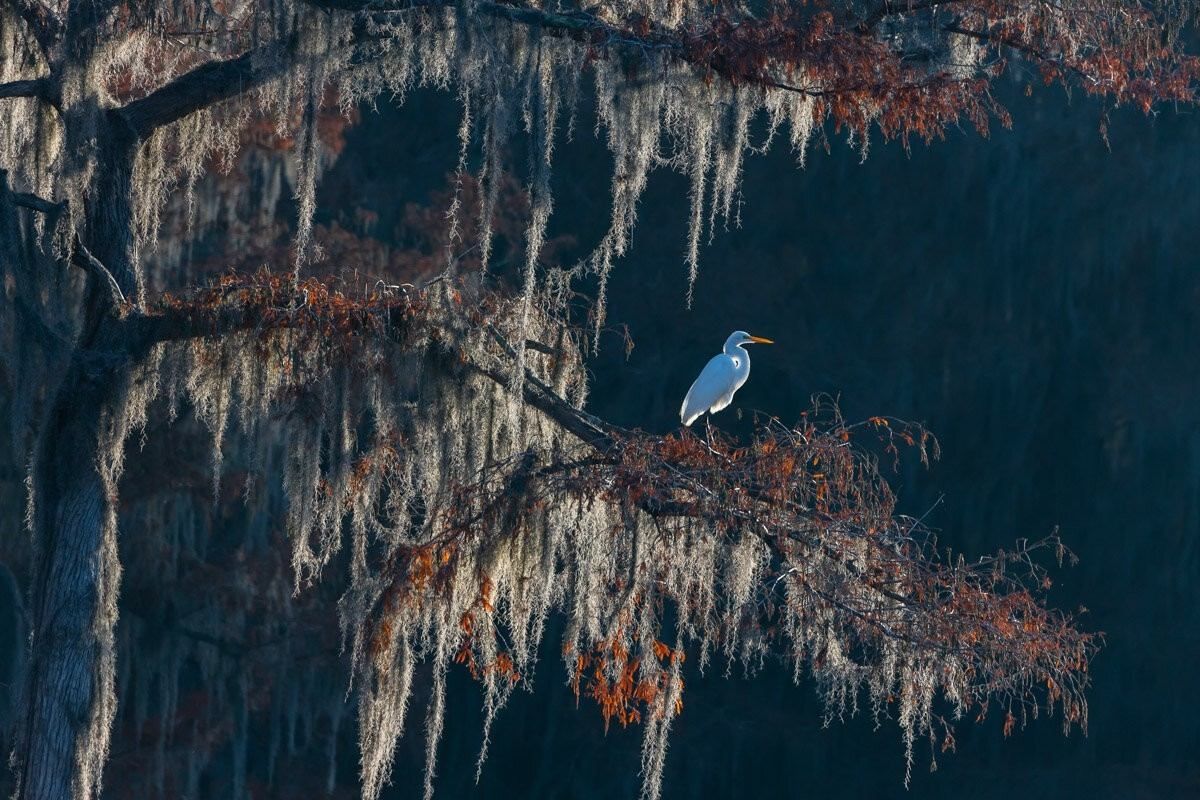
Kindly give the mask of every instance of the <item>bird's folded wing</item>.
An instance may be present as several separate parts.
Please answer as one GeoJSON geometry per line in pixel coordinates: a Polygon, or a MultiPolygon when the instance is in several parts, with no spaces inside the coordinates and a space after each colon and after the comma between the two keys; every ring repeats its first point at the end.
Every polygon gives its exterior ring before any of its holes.
{"type": "Polygon", "coordinates": [[[680,415],[684,425],[691,425],[698,417],[718,403],[735,389],[736,369],[732,359],[723,353],[712,358],[704,368],[689,390],[682,404],[680,415]]]}

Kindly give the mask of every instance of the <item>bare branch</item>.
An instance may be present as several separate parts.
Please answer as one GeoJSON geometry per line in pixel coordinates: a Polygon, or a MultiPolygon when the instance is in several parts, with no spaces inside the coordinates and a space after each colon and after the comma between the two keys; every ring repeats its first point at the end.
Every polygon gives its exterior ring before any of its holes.
{"type": "Polygon", "coordinates": [[[114,308],[120,308],[126,305],[126,299],[116,279],[100,260],[95,257],[82,242],[76,239],[71,260],[73,264],[87,272],[107,286],[109,297],[114,308]]]}
{"type": "Polygon", "coordinates": [[[45,214],[53,219],[66,210],[66,204],[61,202],[52,202],[31,193],[12,193],[12,200],[15,205],[30,209],[45,214]]]}
{"type": "Polygon", "coordinates": [[[39,98],[49,100],[49,81],[45,78],[37,78],[12,81],[0,84],[0,99],[11,98],[39,98]]]}
{"type": "Polygon", "coordinates": [[[60,214],[66,210],[66,202],[52,202],[31,193],[15,192],[10,191],[8,181],[8,171],[0,168],[0,195],[4,196],[16,206],[22,207],[45,214],[53,224],[60,214]]]}

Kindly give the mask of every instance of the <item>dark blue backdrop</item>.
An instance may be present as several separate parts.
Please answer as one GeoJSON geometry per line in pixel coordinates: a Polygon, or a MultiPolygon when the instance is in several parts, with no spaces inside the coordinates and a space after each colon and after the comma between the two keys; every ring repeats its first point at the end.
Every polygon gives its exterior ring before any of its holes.
{"type": "MultiPolygon", "coordinates": [[[[999,715],[981,726],[963,723],[957,754],[946,754],[933,775],[922,752],[906,794],[898,728],[860,718],[824,728],[811,685],[794,686],[783,668],[753,678],[690,675],[668,762],[666,798],[787,797],[1151,797],[1200,796],[1200,696],[1192,676],[1200,656],[1200,375],[1197,368],[1200,212],[1200,129],[1192,116],[1117,114],[1110,153],[1099,138],[1097,108],[1045,90],[1026,99],[1011,91],[1015,128],[983,139],[967,131],[930,147],[875,143],[867,160],[835,139],[831,154],[813,152],[804,171],[785,149],[747,161],[742,229],[719,234],[704,255],[693,309],[684,309],[686,188],[679,176],[658,175],[644,200],[632,255],[616,267],[610,290],[610,320],[627,324],[637,345],[627,361],[615,336],[595,361],[592,410],[622,424],[663,431],[676,427],[678,404],[692,378],[732,329],[743,328],[780,342],[754,351],[752,378],[720,423],[744,432],[736,407],[795,418],[813,392],[839,393],[848,417],[888,414],[924,421],[941,439],[945,457],[927,472],[910,464],[891,477],[907,513],[922,514],[945,495],[927,519],[946,543],[973,556],[1059,527],[1082,563],[1057,573],[1051,601],[1065,608],[1088,607],[1083,626],[1107,633],[1107,645],[1094,664],[1090,734],[1062,737],[1057,719],[1042,719],[1009,740],[1001,738],[999,715]]],[[[532,695],[517,696],[495,726],[492,751],[480,787],[472,782],[479,727],[477,688],[456,676],[440,766],[439,797],[628,797],[637,795],[640,729],[604,733],[594,708],[575,708],[551,639],[532,695]]],[[[444,98],[417,97],[404,109],[365,118],[323,191],[346,191],[378,209],[420,199],[454,161],[454,109],[444,98]]],[[[607,222],[608,158],[587,136],[562,148],[556,172],[556,229],[593,244],[607,222]]],[[[392,797],[418,793],[423,743],[415,730],[402,745],[392,797]]]]}

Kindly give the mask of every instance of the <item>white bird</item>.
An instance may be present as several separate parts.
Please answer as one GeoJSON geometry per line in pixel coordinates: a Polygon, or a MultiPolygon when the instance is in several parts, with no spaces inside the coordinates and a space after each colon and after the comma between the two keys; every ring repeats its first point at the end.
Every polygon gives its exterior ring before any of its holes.
{"type": "Polygon", "coordinates": [[[712,358],[704,368],[687,393],[680,410],[680,416],[684,426],[689,426],[705,412],[713,414],[727,407],[732,401],[734,394],[747,381],[750,370],[750,361],[748,352],[742,346],[751,343],[774,344],[772,340],[751,335],[743,331],[734,331],[726,341],[722,353],[712,358]]]}

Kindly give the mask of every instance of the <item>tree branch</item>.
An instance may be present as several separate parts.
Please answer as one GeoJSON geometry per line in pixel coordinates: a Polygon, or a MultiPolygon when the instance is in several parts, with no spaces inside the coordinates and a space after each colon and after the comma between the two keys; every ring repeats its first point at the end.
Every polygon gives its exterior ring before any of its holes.
{"type": "MultiPolygon", "coordinates": [[[[985,564],[967,571],[926,558],[923,544],[912,539],[912,525],[897,524],[887,497],[877,506],[867,477],[867,488],[832,488],[855,507],[851,517],[837,508],[809,508],[796,492],[807,479],[827,472],[826,460],[848,452],[840,436],[818,433],[813,450],[807,433],[787,430],[782,450],[760,450],[760,459],[778,451],[790,459],[784,473],[773,472],[771,462],[739,462],[708,458],[688,436],[670,443],[658,436],[620,429],[573,406],[527,369],[520,380],[522,399],[595,454],[534,472],[529,451],[503,464],[502,484],[489,499],[485,512],[457,521],[449,530],[462,532],[487,523],[492,512],[503,513],[509,500],[526,496],[526,482],[585,468],[599,471],[560,478],[559,486],[583,496],[611,490],[654,518],[690,516],[737,527],[762,541],[779,560],[795,564],[811,558],[824,559],[839,581],[835,587],[797,574],[799,590],[856,620],[856,624],[925,651],[956,655],[986,667],[999,658],[991,643],[998,640],[1045,648],[1052,656],[1071,647],[1087,655],[1090,639],[1069,629],[1069,620],[1047,612],[1016,582],[1001,584],[1036,624],[1034,628],[1007,628],[995,622],[989,605],[980,610],[970,604],[998,586],[985,564]],[[894,588],[904,579],[929,588],[925,594],[894,588]],[[792,472],[798,463],[821,462],[820,472],[792,472]],[[885,569],[895,559],[903,563],[900,573],[885,569]],[[885,611],[904,612],[904,617],[880,616],[885,611]],[[859,543],[869,548],[870,555],[859,555],[859,543]],[[801,448],[787,455],[788,441],[801,448]],[[874,514],[884,514],[888,521],[881,526],[874,514]],[[861,601],[854,586],[868,592],[861,601]],[[850,581],[850,590],[840,589],[843,579],[850,581]]],[[[260,280],[260,284],[220,284],[190,304],[176,304],[153,316],[131,314],[126,321],[143,327],[144,342],[201,336],[219,337],[236,330],[304,324],[306,302],[281,319],[270,312],[284,308],[302,293],[307,303],[309,288],[260,280]],[[245,304],[220,305],[239,292],[250,292],[245,304]]],[[[449,362],[513,390],[518,352],[492,324],[483,321],[484,329],[498,344],[504,355],[494,367],[459,353],[449,362]]],[[[364,324],[360,330],[386,335],[412,322],[429,324],[429,320],[404,314],[391,318],[392,305],[364,310],[385,327],[364,324]]],[[[398,568],[393,580],[403,581],[408,572],[398,568]]]]}
{"type": "Polygon", "coordinates": [[[34,194],[28,193],[11,193],[12,200],[15,205],[30,209],[44,214],[53,219],[66,210],[66,203],[48,201],[34,194]]]}
{"type": "MultiPolygon", "coordinates": [[[[685,31],[654,26],[647,30],[634,30],[582,11],[562,13],[489,0],[480,0],[473,5],[474,13],[542,30],[547,35],[571,39],[591,47],[621,47],[640,54],[649,51],[666,52],[698,68],[710,71],[736,83],[755,82],[765,86],[812,96],[835,95],[839,90],[818,90],[790,85],[765,74],[744,74],[729,56],[710,46],[713,31],[685,31]]],[[[206,63],[179,77],[145,97],[131,102],[119,110],[141,140],[158,128],[178,120],[194,112],[256,88],[281,75],[288,67],[286,53],[295,40],[277,41],[226,60],[206,63]]],[[[451,7],[451,0],[404,0],[398,3],[373,0],[306,0],[314,8],[367,14],[383,20],[394,14],[451,7]]],[[[889,2],[867,18],[859,32],[866,33],[870,26],[887,15],[936,6],[935,0],[914,0],[906,6],[889,2]]]]}
{"type": "Polygon", "coordinates": [[[126,299],[116,279],[100,260],[95,257],[82,242],[76,239],[73,252],[71,258],[71,262],[96,278],[107,287],[108,296],[114,309],[118,309],[126,305],[126,299]]]}
{"type": "Polygon", "coordinates": [[[37,78],[12,81],[0,84],[0,99],[11,98],[37,98],[49,100],[49,81],[45,78],[37,78]]]}
{"type": "Polygon", "coordinates": [[[1070,63],[1060,56],[1052,56],[1032,45],[984,31],[968,29],[956,24],[948,24],[941,27],[943,31],[975,39],[981,42],[1007,48],[1019,54],[1036,62],[1042,62],[1060,67],[1070,72],[1085,82],[1095,82],[1095,78],[1074,64],[1070,63]]]}
{"type": "MultiPolygon", "coordinates": [[[[947,604],[890,590],[884,581],[872,576],[835,544],[800,527],[779,526],[769,530],[762,518],[734,503],[723,507],[721,512],[739,520],[749,534],[759,539],[777,556],[790,559],[798,555],[782,545],[789,540],[814,549],[841,569],[856,583],[914,613],[934,616],[953,613],[965,622],[992,630],[988,615],[947,608],[947,604]]],[[[611,425],[570,405],[527,371],[522,387],[525,401],[541,411],[557,424],[597,452],[603,463],[620,464],[621,439],[640,435],[611,425]]],[[[955,641],[940,641],[915,628],[901,630],[893,627],[878,615],[878,606],[859,607],[798,575],[799,588],[891,638],[925,650],[971,658],[980,656],[974,644],[955,641]]],[[[645,491],[634,501],[639,508],[656,519],[663,516],[697,517],[713,513],[705,504],[671,499],[660,492],[645,491]]],[[[467,367],[506,387],[512,385],[509,374],[468,362],[467,367]]],[[[740,489],[758,502],[773,506],[780,502],[766,491],[751,485],[740,485],[740,489]]],[[[704,487],[690,478],[673,488],[693,492],[704,487]]],[[[516,353],[498,332],[489,327],[489,331],[511,357],[516,353]]],[[[805,509],[805,515],[821,521],[822,514],[805,509]]]]}
{"type": "Polygon", "coordinates": [[[0,194],[6,197],[15,205],[45,214],[50,219],[52,224],[61,213],[66,210],[65,202],[54,202],[43,199],[36,194],[10,191],[8,183],[8,171],[0,168],[0,194]]]}
{"type": "Polygon", "coordinates": [[[131,102],[119,110],[139,139],[145,139],[158,128],[171,123],[202,109],[259,87],[282,74],[289,65],[285,56],[291,41],[276,41],[227,60],[206,63],[180,76],[143,98],[131,102]]]}
{"type": "MultiPolygon", "coordinates": [[[[528,370],[524,374],[523,389],[524,399],[582,441],[601,451],[607,451],[615,445],[614,434],[628,434],[628,432],[572,406],[528,370]]],[[[494,339],[516,363],[517,353],[512,346],[493,325],[488,324],[488,330],[494,339]]],[[[511,386],[511,376],[471,364],[470,366],[505,387],[511,386]]]]}
{"type": "MultiPolygon", "coordinates": [[[[635,54],[643,54],[649,51],[667,52],[696,67],[708,70],[736,83],[752,80],[768,87],[813,96],[828,94],[784,83],[763,75],[752,78],[738,73],[737,69],[704,45],[707,32],[687,32],[654,25],[646,31],[636,31],[618,24],[613,24],[585,11],[557,12],[518,5],[514,2],[492,2],[488,0],[477,0],[472,8],[475,14],[502,19],[512,23],[538,29],[551,36],[571,39],[591,47],[621,47],[635,54]]],[[[388,15],[424,9],[434,10],[454,6],[453,0],[403,0],[399,2],[380,2],[376,0],[305,0],[317,8],[369,13],[385,21],[388,15]]]]}

